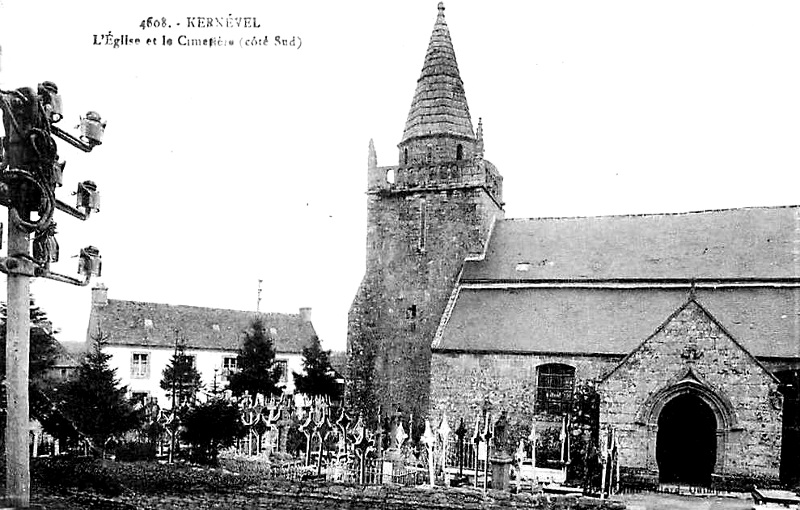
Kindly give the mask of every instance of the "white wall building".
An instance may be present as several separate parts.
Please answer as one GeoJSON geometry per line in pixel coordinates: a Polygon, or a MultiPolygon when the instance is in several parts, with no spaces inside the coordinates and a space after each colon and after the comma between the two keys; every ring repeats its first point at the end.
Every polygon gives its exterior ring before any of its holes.
{"type": "Polygon", "coordinates": [[[294,392],[293,372],[302,373],[302,348],[308,345],[316,334],[310,319],[311,308],[301,308],[298,314],[264,313],[109,299],[106,287],[98,286],[92,290],[92,304],[87,333],[87,347],[100,331],[107,337],[105,352],[111,354],[110,365],[132,395],[142,398],[156,397],[160,406],[170,407],[171,403],[166,392],[160,388],[163,371],[168,366],[175,351],[176,338],[183,340],[186,354],[194,357],[205,391],[210,391],[215,383],[223,390],[227,385],[227,378],[231,370],[235,370],[237,353],[245,332],[256,317],[260,317],[275,342],[276,362],[284,366],[281,382],[289,394],[294,392]]]}

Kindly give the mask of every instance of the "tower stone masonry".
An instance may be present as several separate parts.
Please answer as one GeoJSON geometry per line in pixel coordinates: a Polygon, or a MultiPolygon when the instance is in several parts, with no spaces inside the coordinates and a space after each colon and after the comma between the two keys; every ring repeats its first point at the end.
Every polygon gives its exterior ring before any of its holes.
{"type": "Polygon", "coordinates": [[[366,271],[350,311],[348,321],[348,401],[373,422],[380,410],[413,413],[416,421],[427,416],[431,373],[431,343],[466,258],[481,255],[494,221],[503,217],[502,177],[491,163],[483,158],[483,130],[481,121],[474,130],[442,3],[438,4],[438,13],[400,144],[398,165],[378,166],[374,146],[370,140],[368,162],[366,271]]]}

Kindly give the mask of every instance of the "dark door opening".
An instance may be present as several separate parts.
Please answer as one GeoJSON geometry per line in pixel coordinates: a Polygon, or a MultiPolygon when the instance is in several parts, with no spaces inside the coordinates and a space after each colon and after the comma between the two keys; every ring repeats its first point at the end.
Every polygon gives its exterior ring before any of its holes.
{"type": "Polygon", "coordinates": [[[711,408],[696,395],[684,394],[669,401],[663,408],[659,416],[656,455],[661,482],[670,483],[676,482],[697,485],[706,485],[710,482],[716,458],[716,419],[711,408]]]}

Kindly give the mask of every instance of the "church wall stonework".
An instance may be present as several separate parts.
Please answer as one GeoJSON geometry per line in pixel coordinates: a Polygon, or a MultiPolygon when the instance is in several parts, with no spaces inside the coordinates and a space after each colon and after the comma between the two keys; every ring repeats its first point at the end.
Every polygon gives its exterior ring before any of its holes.
{"type": "Polygon", "coordinates": [[[656,453],[659,411],[674,397],[688,393],[698,395],[714,412],[717,422],[717,444],[714,474],[721,477],[754,477],[777,478],[779,473],[781,445],[781,398],[776,380],[751,356],[737,344],[699,304],[691,300],[625,360],[600,384],[601,404],[600,419],[601,427],[612,426],[617,430],[620,444],[620,464],[627,470],[646,474],[655,480],[658,476],[656,453]]]}
{"type": "Polygon", "coordinates": [[[469,428],[474,425],[476,415],[482,411],[484,404],[488,402],[488,410],[495,416],[504,411],[508,414],[509,430],[526,437],[534,420],[540,432],[543,426],[560,427],[561,416],[537,415],[535,407],[537,376],[537,368],[543,364],[560,363],[575,368],[576,385],[582,381],[595,380],[613,368],[620,360],[620,356],[591,356],[512,354],[460,353],[434,352],[431,365],[431,418],[438,421],[446,412],[450,425],[456,427],[462,418],[469,428]]]}

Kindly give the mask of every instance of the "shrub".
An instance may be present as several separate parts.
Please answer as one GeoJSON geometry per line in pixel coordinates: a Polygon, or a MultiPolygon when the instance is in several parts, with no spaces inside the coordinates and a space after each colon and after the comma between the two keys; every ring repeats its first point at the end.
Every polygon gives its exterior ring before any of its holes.
{"type": "Polygon", "coordinates": [[[214,399],[189,409],[184,418],[185,433],[183,438],[192,445],[191,460],[198,463],[209,465],[216,465],[218,461],[219,450],[233,445],[236,439],[243,437],[246,431],[244,426],[241,422],[239,409],[232,403],[221,399],[214,399]]]}
{"type": "Polygon", "coordinates": [[[114,449],[114,453],[116,460],[126,462],[149,460],[154,460],[156,456],[156,448],[154,443],[148,442],[130,441],[118,444],[114,449]]]}

